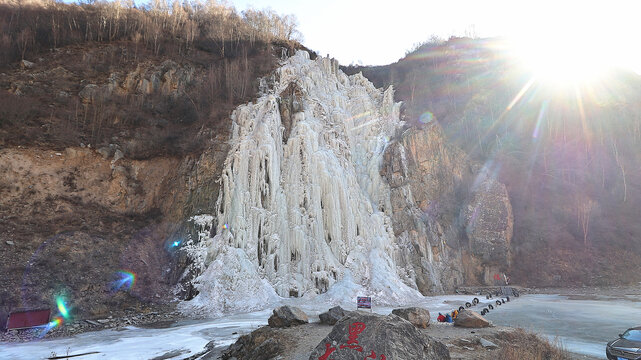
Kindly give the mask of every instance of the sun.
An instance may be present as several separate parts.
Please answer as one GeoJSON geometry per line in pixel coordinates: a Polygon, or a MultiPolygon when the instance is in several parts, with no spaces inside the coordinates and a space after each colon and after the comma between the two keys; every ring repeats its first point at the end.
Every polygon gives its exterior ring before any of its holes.
{"type": "Polygon", "coordinates": [[[582,83],[595,81],[604,75],[614,64],[607,56],[590,44],[586,44],[581,38],[562,36],[558,34],[553,37],[539,37],[522,42],[516,49],[518,57],[524,67],[532,71],[538,81],[560,85],[582,83]]]}
{"type": "Polygon", "coordinates": [[[510,36],[511,49],[524,67],[530,70],[538,81],[556,85],[573,85],[592,82],[600,79],[612,68],[625,68],[641,73],[641,49],[636,45],[636,31],[629,28],[631,13],[637,13],[631,9],[618,8],[612,4],[581,2],[559,2],[556,6],[532,10],[510,36]]]}

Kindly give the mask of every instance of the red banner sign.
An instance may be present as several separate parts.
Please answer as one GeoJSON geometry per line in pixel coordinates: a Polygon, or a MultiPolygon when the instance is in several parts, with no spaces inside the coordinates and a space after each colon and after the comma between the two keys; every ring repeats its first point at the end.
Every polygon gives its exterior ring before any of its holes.
{"type": "Polygon", "coordinates": [[[371,297],[357,297],[357,308],[360,308],[371,309],[371,297]]]}

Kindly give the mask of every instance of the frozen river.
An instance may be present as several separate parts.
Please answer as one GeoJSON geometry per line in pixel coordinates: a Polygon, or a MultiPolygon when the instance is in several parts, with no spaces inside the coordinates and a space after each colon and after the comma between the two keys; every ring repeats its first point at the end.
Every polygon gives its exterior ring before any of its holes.
{"type": "Polygon", "coordinates": [[[522,328],[548,336],[551,340],[558,339],[567,350],[576,353],[605,358],[605,347],[607,342],[617,338],[619,334],[630,327],[641,326],[641,299],[637,296],[603,297],[581,297],[550,295],[530,295],[520,297],[508,305],[504,305],[486,316],[495,324],[522,328]]]}
{"type": "MultiPolygon", "coordinates": [[[[62,338],[15,344],[0,343],[0,359],[44,359],[52,355],[69,355],[96,351],[98,354],[82,356],[77,359],[150,359],[171,353],[173,359],[182,359],[201,351],[210,340],[215,340],[219,346],[232,344],[239,335],[265,324],[272,310],[264,310],[245,314],[236,314],[213,320],[181,322],[169,328],[153,329],[130,327],[119,330],[106,330],[81,334],[70,338],[62,338]]],[[[604,357],[605,344],[627,328],[641,325],[641,302],[637,297],[597,298],[581,298],[556,295],[525,295],[497,308],[486,317],[496,324],[523,328],[561,341],[564,347],[572,352],[600,357],[604,357]]],[[[419,305],[427,308],[434,314],[450,310],[474,297],[467,295],[427,297],[419,305]]],[[[285,302],[303,308],[313,320],[318,318],[314,316],[327,309],[328,305],[295,299],[285,302]]],[[[375,311],[382,314],[390,314],[392,307],[376,307],[375,311]]],[[[479,296],[483,302],[487,301],[479,296]]]]}

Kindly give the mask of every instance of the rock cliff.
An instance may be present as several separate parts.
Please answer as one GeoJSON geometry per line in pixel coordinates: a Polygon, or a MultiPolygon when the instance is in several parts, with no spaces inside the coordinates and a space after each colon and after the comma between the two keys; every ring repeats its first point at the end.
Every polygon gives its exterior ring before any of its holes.
{"type": "Polygon", "coordinates": [[[398,241],[407,251],[401,252],[402,262],[413,264],[411,276],[421,293],[426,294],[452,289],[464,283],[492,284],[494,275],[505,270],[509,265],[510,257],[509,250],[513,221],[510,203],[505,187],[484,170],[474,163],[460,150],[448,143],[439,124],[435,121],[424,125],[407,129],[391,142],[385,152],[381,173],[390,185],[391,217],[398,241]]]}

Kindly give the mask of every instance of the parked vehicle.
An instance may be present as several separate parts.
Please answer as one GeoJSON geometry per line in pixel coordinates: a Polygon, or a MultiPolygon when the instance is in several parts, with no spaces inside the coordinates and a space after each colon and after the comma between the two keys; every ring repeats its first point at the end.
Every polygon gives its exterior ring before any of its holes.
{"type": "Polygon", "coordinates": [[[619,338],[608,343],[606,347],[606,355],[609,360],[641,360],[641,327],[627,329],[623,334],[619,334],[619,338]]]}

